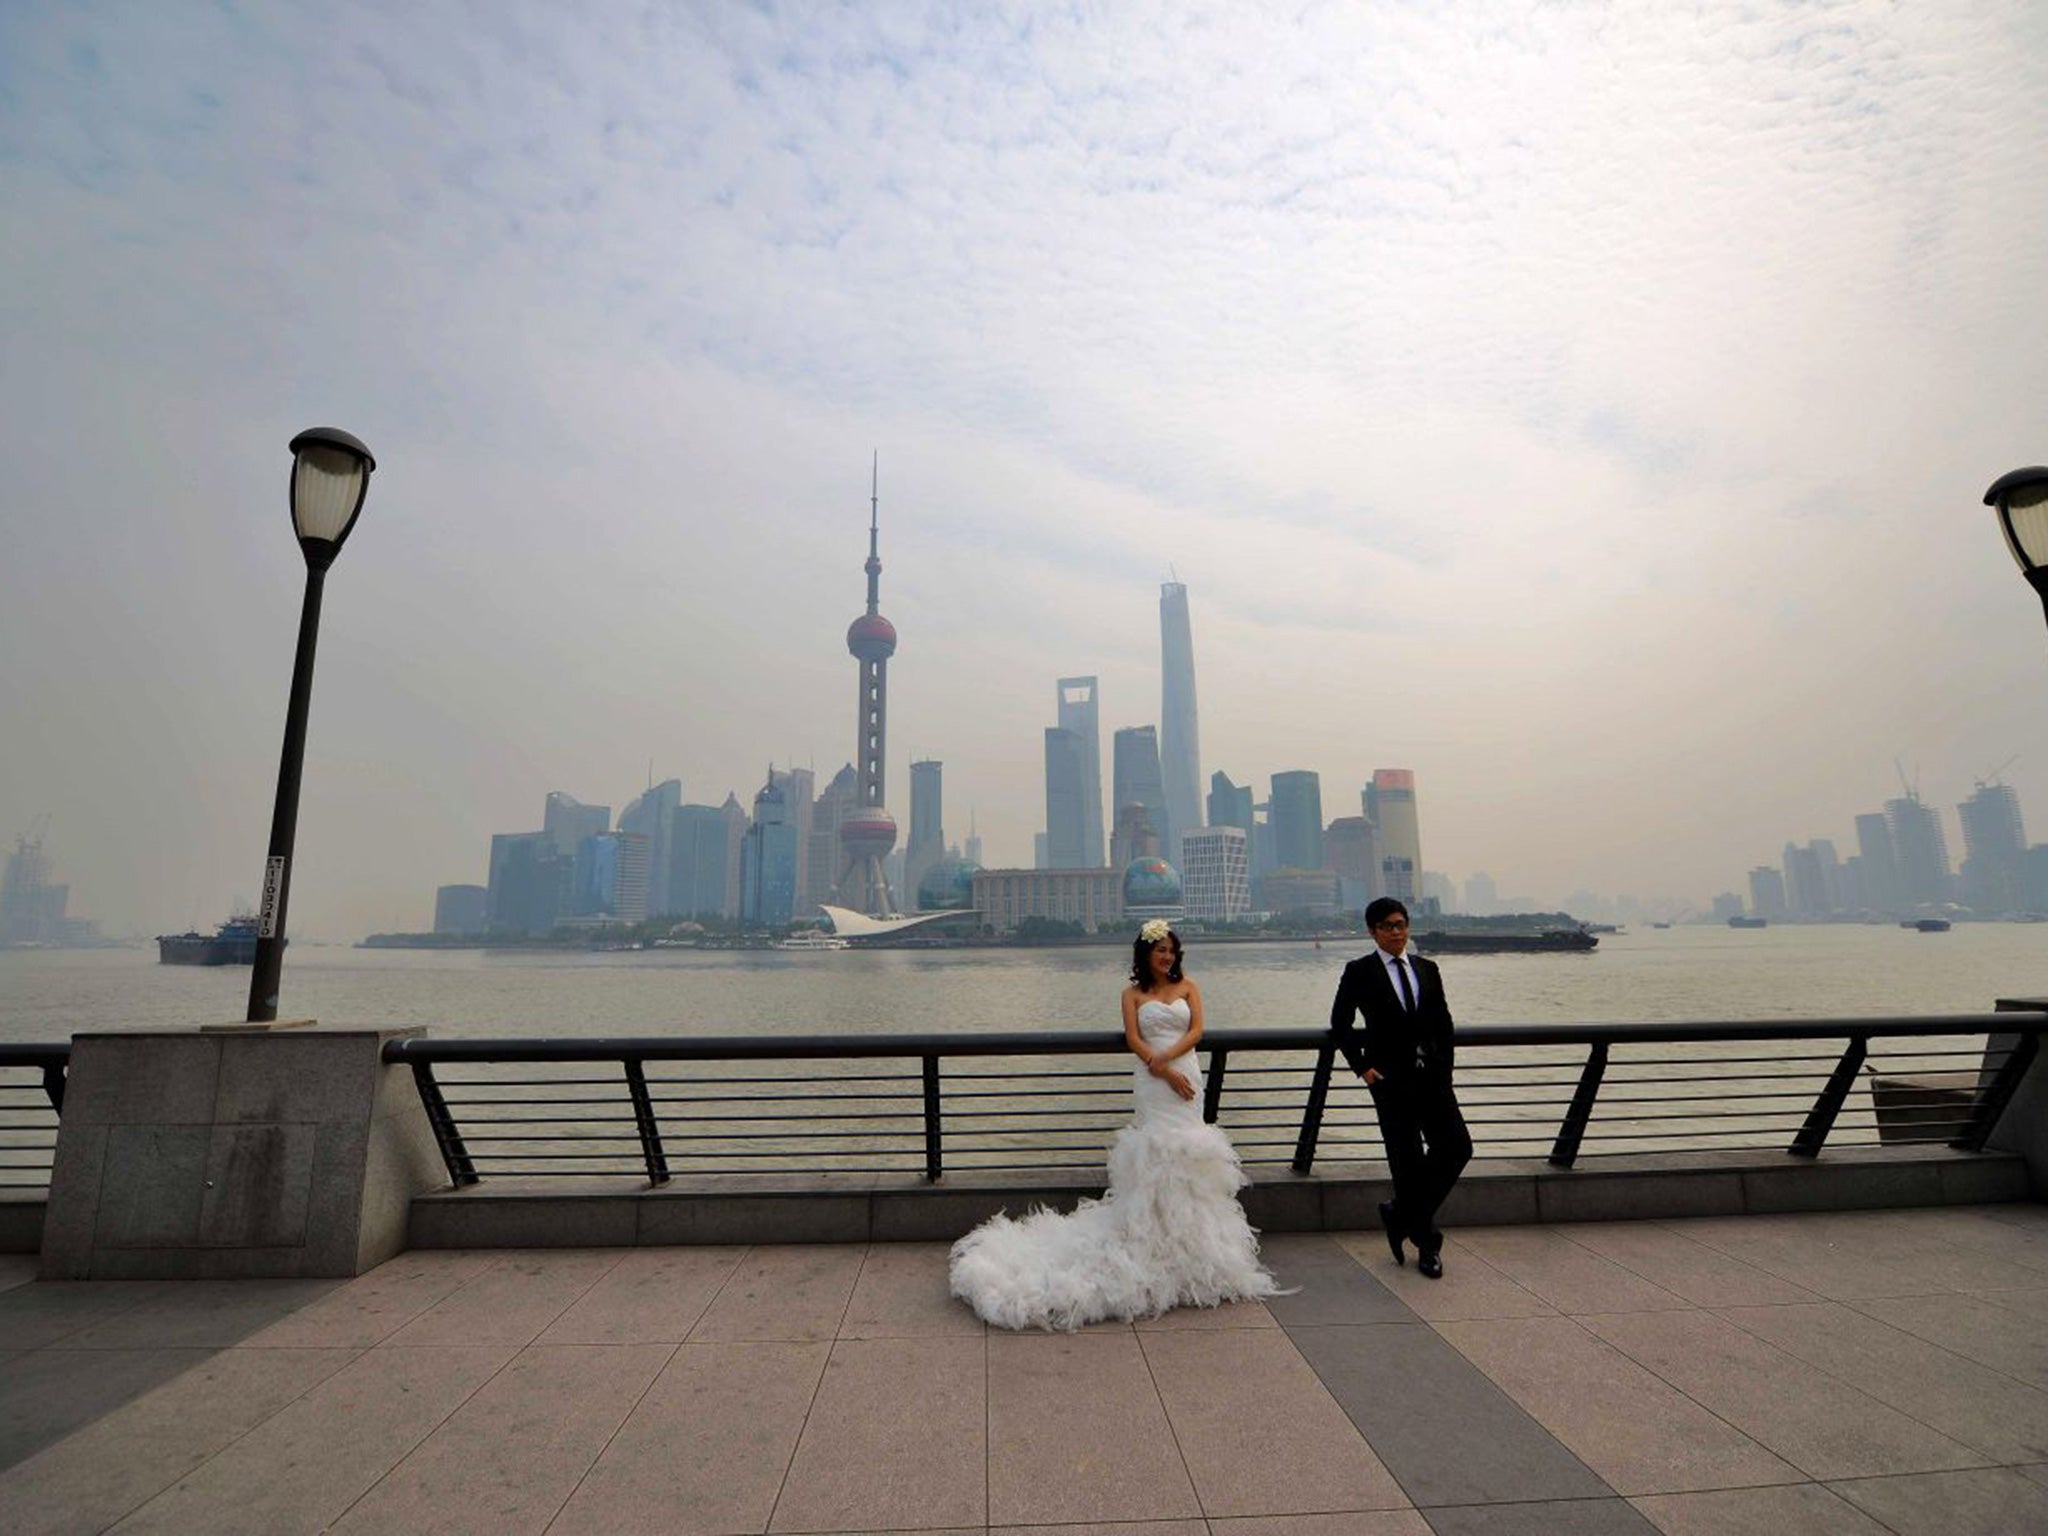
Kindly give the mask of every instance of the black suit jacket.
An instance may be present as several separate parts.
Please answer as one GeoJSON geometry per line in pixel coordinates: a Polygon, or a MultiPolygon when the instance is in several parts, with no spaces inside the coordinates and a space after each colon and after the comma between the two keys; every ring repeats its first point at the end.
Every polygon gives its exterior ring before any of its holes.
{"type": "Polygon", "coordinates": [[[1330,1024],[1338,1048],[1356,1074],[1371,1068],[1396,1081],[1415,1077],[1419,1046],[1432,1072],[1451,1073],[1454,1049],[1453,1022],[1437,964],[1410,951],[1406,956],[1418,989],[1418,1005],[1412,1013],[1402,1006],[1386,966],[1376,950],[1345,965],[1333,1004],[1330,1024]],[[1363,1020],[1363,1029],[1354,1028],[1354,1018],[1363,1020]]]}

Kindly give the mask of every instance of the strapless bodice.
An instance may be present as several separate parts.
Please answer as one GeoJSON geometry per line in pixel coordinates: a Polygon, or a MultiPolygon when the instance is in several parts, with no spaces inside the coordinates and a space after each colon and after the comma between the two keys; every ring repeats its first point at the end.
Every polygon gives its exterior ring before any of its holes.
{"type": "Polygon", "coordinates": [[[1148,1041],[1172,1041],[1178,1039],[1187,1032],[1191,1021],[1191,1008],[1185,997],[1171,1002],[1149,999],[1141,1003],[1136,1015],[1141,1035],[1148,1041]]]}

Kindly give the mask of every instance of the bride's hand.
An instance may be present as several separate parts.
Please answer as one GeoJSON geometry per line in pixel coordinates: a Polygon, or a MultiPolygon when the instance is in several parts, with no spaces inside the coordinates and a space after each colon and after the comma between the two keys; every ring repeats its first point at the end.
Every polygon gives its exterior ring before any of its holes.
{"type": "Polygon", "coordinates": [[[1168,1067],[1154,1069],[1183,1100],[1192,1100],[1195,1096],[1195,1090],[1188,1078],[1177,1069],[1168,1067]]]}

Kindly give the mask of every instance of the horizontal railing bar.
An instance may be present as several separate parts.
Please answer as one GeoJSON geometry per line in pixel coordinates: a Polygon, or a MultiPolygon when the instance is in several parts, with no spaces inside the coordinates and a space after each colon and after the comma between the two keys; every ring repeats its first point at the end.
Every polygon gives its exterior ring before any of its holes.
{"type": "MultiPolygon", "coordinates": [[[[395,1061],[642,1061],[812,1059],[865,1059],[933,1055],[944,1057],[1010,1055],[1113,1054],[1129,1049],[1120,1032],[1104,1030],[848,1036],[736,1036],[682,1040],[661,1037],[453,1039],[415,1036],[385,1042],[385,1059],[395,1061]]],[[[1470,1047],[1586,1044],[1839,1039],[2048,1032],[2048,1011],[2016,1011],[1998,1013],[1810,1019],[1643,1022],[1582,1022],[1560,1025],[1491,1024],[1459,1026],[1456,1043],[1470,1047]]],[[[1205,1035],[1209,1048],[1235,1052],[1319,1049],[1331,1039],[1327,1028],[1302,1029],[1218,1029],[1205,1035]]]]}

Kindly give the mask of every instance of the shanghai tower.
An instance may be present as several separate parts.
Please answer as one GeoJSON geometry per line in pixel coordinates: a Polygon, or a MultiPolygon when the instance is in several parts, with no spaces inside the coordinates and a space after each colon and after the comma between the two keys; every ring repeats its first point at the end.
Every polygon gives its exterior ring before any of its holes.
{"type": "Polygon", "coordinates": [[[1180,840],[1183,833],[1203,826],[1200,786],[1198,727],[1194,662],[1186,586],[1176,580],[1163,584],[1160,603],[1162,654],[1162,699],[1160,756],[1170,844],[1162,851],[1177,868],[1181,860],[1180,840]]]}
{"type": "Polygon", "coordinates": [[[898,644],[894,626],[879,613],[878,458],[871,483],[870,551],[865,563],[867,597],[865,613],[854,620],[847,633],[847,647],[859,663],[859,689],[856,808],[839,824],[843,870],[839,884],[840,900],[848,907],[871,916],[886,917],[893,912],[883,862],[895,847],[898,826],[885,804],[885,769],[887,664],[898,644]]]}

